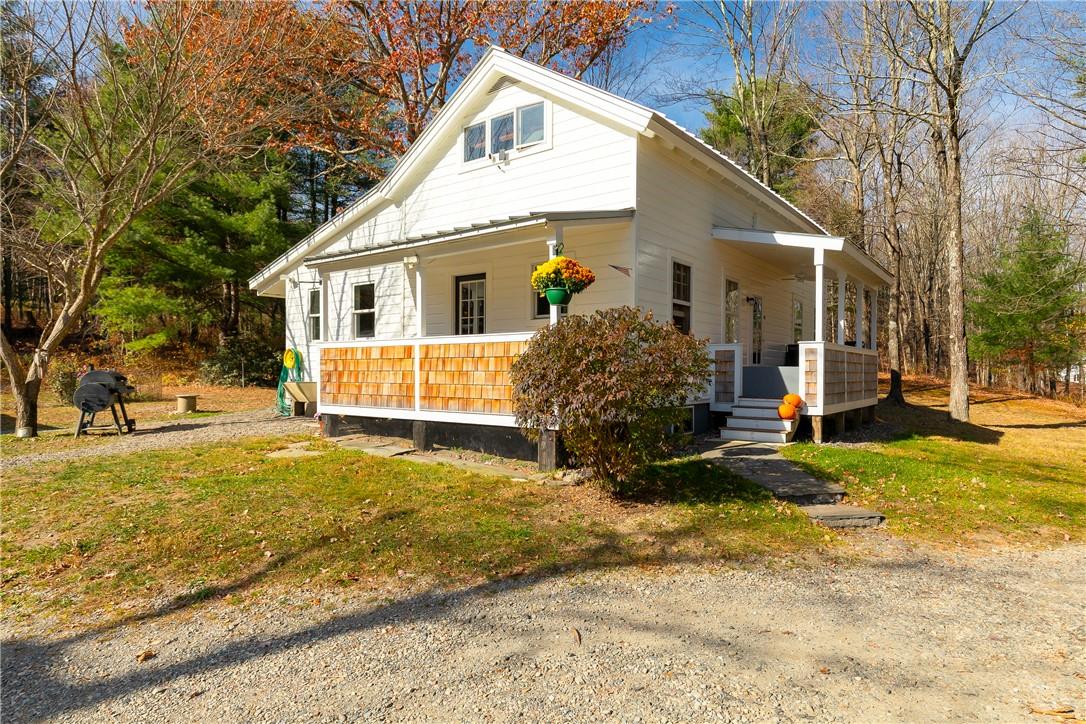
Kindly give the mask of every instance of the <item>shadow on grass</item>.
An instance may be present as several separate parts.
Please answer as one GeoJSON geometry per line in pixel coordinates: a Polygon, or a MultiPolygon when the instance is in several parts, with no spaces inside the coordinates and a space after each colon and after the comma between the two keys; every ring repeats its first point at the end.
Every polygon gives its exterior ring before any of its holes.
{"type": "MultiPolygon", "coordinates": [[[[13,434],[15,430],[16,420],[14,416],[6,413],[0,413],[0,434],[13,434]]],[[[38,427],[39,431],[47,431],[63,429],[61,426],[45,424],[39,421],[38,427]]],[[[78,418],[78,411],[73,408],[74,412],[71,428],[74,430],[75,422],[78,418]]]]}
{"type": "Polygon", "coordinates": [[[741,502],[750,503],[765,502],[772,497],[768,491],[722,466],[701,458],[682,458],[648,465],[617,492],[618,498],[633,502],[659,504],[716,504],[726,502],[741,502]]]}
{"type": "Polygon", "coordinates": [[[843,441],[891,442],[921,437],[942,437],[960,441],[989,445],[997,445],[1004,433],[1000,431],[968,422],[953,420],[947,412],[929,406],[912,403],[902,406],[890,401],[881,400],[876,410],[876,425],[863,427],[853,433],[842,436],[843,441]]]}

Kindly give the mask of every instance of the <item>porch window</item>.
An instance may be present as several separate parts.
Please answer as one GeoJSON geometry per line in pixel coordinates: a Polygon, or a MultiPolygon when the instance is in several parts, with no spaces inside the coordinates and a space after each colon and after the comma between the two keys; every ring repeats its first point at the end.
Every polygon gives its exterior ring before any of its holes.
{"type": "Polygon", "coordinates": [[[544,106],[541,102],[531,105],[519,107],[517,111],[517,147],[526,146],[543,141],[545,133],[544,122],[544,106]]]}
{"type": "MultiPolygon", "coordinates": [[[[529,287],[532,299],[532,307],[533,311],[532,315],[534,319],[545,319],[550,317],[550,305],[544,294],[539,293],[533,288],[529,287]]],[[[568,305],[562,305],[559,312],[563,315],[568,315],[568,305]]],[[[533,273],[544,262],[540,261],[532,265],[531,270],[533,273]]]]}
{"type": "Polygon", "coordinates": [[[480,334],[485,333],[485,274],[476,274],[456,277],[456,333],[465,335],[480,334]]]}
{"type": "Polygon", "coordinates": [[[467,127],[464,131],[464,161],[467,162],[483,158],[486,152],[486,122],[481,122],[467,127]]]}
{"type": "Polygon", "coordinates": [[[507,113],[494,118],[490,120],[491,152],[493,154],[513,149],[514,144],[514,113],[507,113]]]}
{"type": "Polygon", "coordinates": [[[804,333],[804,310],[802,300],[797,296],[793,294],[792,301],[793,333],[793,342],[798,343],[803,339],[804,333]]]}
{"type": "Polygon", "coordinates": [[[724,314],[723,343],[734,343],[738,342],[739,287],[738,282],[730,279],[725,279],[724,314]]]}
{"type": "Polygon", "coordinates": [[[355,338],[370,338],[375,336],[376,311],[375,306],[375,285],[371,283],[355,284],[353,290],[353,329],[355,338]]]}
{"type": "Polygon", "coordinates": [[[675,327],[684,333],[690,334],[691,324],[691,267],[678,262],[673,262],[672,276],[673,298],[673,323],[675,327]]]}
{"type": "Polygon", "coordinates": [[[318,341],[321,337],[321,317],[320,313],[321,301],[321,293],[319,289],[311,289],[308,293],[308,306],[307,313],[309,332],[309,339],[312,341],[318,341]]]}

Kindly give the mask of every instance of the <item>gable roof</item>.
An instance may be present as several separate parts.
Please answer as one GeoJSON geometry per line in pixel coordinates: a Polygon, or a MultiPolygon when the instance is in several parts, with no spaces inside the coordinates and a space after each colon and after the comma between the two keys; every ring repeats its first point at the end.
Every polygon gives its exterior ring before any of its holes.
{"type": "Polygon", "coordinates": [[[505,77],[513,78],[552,94],[588,114],[633,133],[650,137],[660,136],[730,179],[760,201],[777,210],[811,233],[826,235],[827,231],[810,217],[733,161],[663,114],[637,103],[600,89],[582,81],[516,56],[496,46],[491,46],[463,80],[452,96],[383,180],[329,221],[324,223],[250,279],[249,287],[262,292],[277,281],[279,277],[337,239],[342,231],[353,225],[382,203],[391,200],[418,175],[429,170],[429,165],[425,163],[431,150],[449,133],[461,131],[456,121],[478,96],[487,93],[494,83],[505,77]]]}

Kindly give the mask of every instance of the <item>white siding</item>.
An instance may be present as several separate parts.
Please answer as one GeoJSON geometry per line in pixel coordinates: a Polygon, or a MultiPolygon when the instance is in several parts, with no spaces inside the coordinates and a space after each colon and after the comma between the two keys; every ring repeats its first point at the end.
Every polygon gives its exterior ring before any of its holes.
{"type": "MultiPolygon", "coordinates": [[[[484,273],[486,277],[486,333],[496,333],[535,330],[546,324],[549,320],[532,318],[534,300],[529,281],[534,266],[547,259],[547,245],[541,240],[487,251],[470,252],[422,262],[425,311],[425,335],[436,336],[454,333],[454,286],[456,276],[484,273]]],[[[598,280],[587,290],[575,296],[570,305],[570,313],[590,313],[598,309],[633,304],[633,280],[608,265],[632,267],[632,224],[624,223],[569,231],[565,236],[565,253],[576,258],[594,271],[598,280]]]]}
{"type": "MultiPolygon", "coordinates": [[[[372,246],[412,236],[531,212],[546,211],[631,208],[634,204],[633,192],[636,138],[576,112],[558,100],[546,97],[549,137],[541,147],[528,147],[520,156],[516,151],[507,164],[489,163],[468,167],[462,163],[462,134],[449,135],[439,161],[427,168],[425,176],[400,198],[390,202],[348,230],[343,237],[327,248],[326,252],[372,246]]],[[[486,97],[486,102],[453,123],[457,131],[467,125],[545,98],[521,85],[506,88],[486,97]]]]}
{"type": "MultiPolygon", "coordinates": [[[[319,288],[319,277],[315,272],[301,267],[292,272],[285,287],[285,335],[287,348],[295,348],[302,354],[304,380],[315,381],[318,375],[319,365],[319,349],[316,345],[317,340],[310,339],[307,311],[310,290],[319,288]]],[[[326,305],[326,300],[322,294],[322,303],[326,305]]]]}
{"type": "Polygon", "coordinates": [[[792,294],[800,295],[804,302],[805,333],[813,338],[814,284],[782,280],[788,273],[710,237],[713,225],[745,228],[756,227],[788,231],[802,230],[767,206],[755,202],[706,171],[702,165],[655,141],[641,138],[638,147],[637,190],[637,304],[661,319],[671,319],[671,261],[680,261],[692,266],[692,333],[715,342],[721,341],[723,324],[723,278],[731,278],[740,284],[739,341],[744,343],[745,363],[749,364],[751,307],[742,300],[751,295],[763,297],[764,364],[783,364],[784,346],[792,341],[792,294]]]}

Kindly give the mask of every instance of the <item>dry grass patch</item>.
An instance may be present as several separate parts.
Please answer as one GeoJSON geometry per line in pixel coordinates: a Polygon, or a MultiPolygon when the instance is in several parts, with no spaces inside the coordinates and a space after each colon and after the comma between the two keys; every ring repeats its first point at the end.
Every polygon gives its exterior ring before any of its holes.
{"type": "Polygon", "coordinates": [[[889,529],[909,537],[947,543],[988,543],[995,541],[1046,545],[1086,539],[1086,412],[1066,403],[992,390],[975,390],[971,396],[972,410],[970,424],[951,422],[946,413],[948,395],[944,384],[928,379],[913,379],[906,386],[907,409],[882,403],[878,411],[879,424],[872,431],[861,431],[867,442],[818,446],[805,444],[788,447],[784,454],[822,477],[844,482],[852,500],[887,513],[889,529]]]}
{"type": "Polygon", "coordinates": [[[98,461],[46,464],[11,471],[6,478],[6,516],[2,538],[3,574],[2,593],[9,616],[63,613],[114,615],[208,598],[284,587],[382,586],[396,580],[458,583],[523,574],[547,574],[561,570],[725,559],[815,550],[826,544],[825,534],[790,506],[782,506],[756,486],[698,459],[685,459],[651,468],[645,494],[637,501],[616,501],[591,488],[556,488],[437,465],[374,457],[314,441],[327,452],[314,458],[269,459],[266,452],[283,445],[284,439],[250,439],[243,443],[141,453],[98,461]]]}

